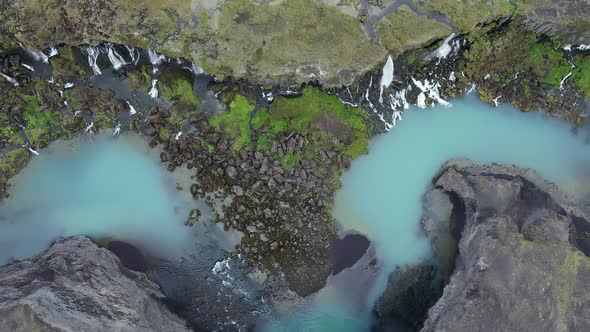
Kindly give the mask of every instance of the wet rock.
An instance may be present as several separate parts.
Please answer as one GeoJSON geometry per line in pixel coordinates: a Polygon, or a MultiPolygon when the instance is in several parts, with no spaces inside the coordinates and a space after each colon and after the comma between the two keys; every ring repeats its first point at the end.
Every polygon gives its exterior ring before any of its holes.
{"type": "Polygon", "coordinates": [[[160,155],[160,161],[163,162],[167,162],[168,160],[168,156],[165,152],[161,152],[160,155]]]}
{"type": "Polygon", "coordinates": [[[190,188],[191,195],[193,196],[197,196],[199,192],[199,189],[197,184],[192,184],[190,188]]]}

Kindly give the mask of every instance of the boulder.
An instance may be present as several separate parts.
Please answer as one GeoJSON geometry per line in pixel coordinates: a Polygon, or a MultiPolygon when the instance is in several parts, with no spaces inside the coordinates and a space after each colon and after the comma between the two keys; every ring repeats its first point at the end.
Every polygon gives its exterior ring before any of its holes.
{"type": "MultiPolygon", "coordinates": [[[[446,194],[452,205],[452,212],[447,221],[446,233],[458,239],[458,251],[450,279],[437,303],[430,309],[421,331],[590,331],[590,256],[588,231],[590,227],[589,211],[571,201],[552,184],[544,180],[532,170],[521,169],[513,166],[495,165],[480,166],[464,160],[447,162],[433,181],[433,189],[446,194]]],[[[446,235],[430,233],[429,237],[446,235]]]]}
{"type": "Polygon", "coordinates": [[[164,296],[158,286],[143,273],[133,271],[123,266],[117,256],[105,249],[98,247],[86,237],[72,237],[58,240],[47,250],[32,258],[14,263],[0,268],[0,331],[161,331],[189,331],[184,321],[170,311],[163,303],[164,296]]]}

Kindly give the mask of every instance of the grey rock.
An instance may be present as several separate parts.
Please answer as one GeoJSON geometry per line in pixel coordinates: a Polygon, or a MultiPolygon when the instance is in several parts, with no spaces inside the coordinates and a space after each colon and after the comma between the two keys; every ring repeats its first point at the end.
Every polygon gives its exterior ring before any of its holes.
{"type": "MultiPolygon", "coordinates": [[[[480,166],[464,160],[458,160],[446,163],[432,184],[435,189],[447,195],[452,205],[452,211],[446,232],[459,239],[455,268],[441,298],[430,310],[421,331],[589,331],[590,326],[590,241],[586,235],[590,227],[588,212],[582,207],[574,204],[552,184],[544,180],[533,171],[510,166],[496,165],[480,166]]],[[[432,228],[429,237],[446,235],[434,233],[436,228],[432,228]]],[[[438,249],[436,245],[445,241],[434,241],[434,252],[438,249]]]]}
{"type": "Polygon", "coordinates": [[[236,196],[240,197],[244,195],[244,192],[241,186],[235,185],[232,187],[232,191],[236,196]]]}
{"type": "Polygon", "coordinates": [[[72,237],[58,240],[46,251],[30,259],[17,262],[0,268],[0,331],[116,331],[189,331],[184,321],[167,309],[162,302],[164,296],[157,285],[144,274],[130,270],[122,266],[118,258],[106,249],[99,248],[86,237],[72,237]]]}
{"type": "Polygon", "coordinates": [[[238,173],[237,169],[233,166],[229,165],[231,166],[226,167],[225,172],[229,178],[234,179],[237,177],[238,173]]]}

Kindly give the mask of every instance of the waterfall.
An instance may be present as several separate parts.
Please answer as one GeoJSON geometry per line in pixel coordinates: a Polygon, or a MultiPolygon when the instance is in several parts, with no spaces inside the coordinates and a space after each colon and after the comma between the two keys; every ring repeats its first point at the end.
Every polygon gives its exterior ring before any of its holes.
{"type": "Polygon", "coordinates": [[[94,124],[92,121],[84,130],[84,132],[88,133],[88,132],[92,133],[91,128],[92,128],[94,124]]]}
{"type": "Polygon", "coordinates": [[[382,76],[380,84],[380,90],[379,103],[382,104],[383,102],[383,89],[390,86],[393,81],[394,71],[394,66],[393,61],[391,55],[388,55],[388,57],[382,71],[382,76]]]}
{"type": "Polygon", "coordinates": [[[27,64],[23,63],[21,63],[22,66],[27,69],[34,72],[35,71],[34,67],[31,66],[27,64]]]}
{"type": "Polygon", "coordinates": [[[0,72],[0,76],[7,80],[10,83],[14,86],[19,86],[19,84],[17,80],[16,79],[4,74],[0,72]]]}
{"type": "Polygon", "coordinates": [[[111,44],[107,44],[106,49],[107,47],[107,55],[112,65],[115,70],[119,70],[123,66],[128,64],[123,58],[114,48],[115,47],[111,44]]]}
{"type": "Polygon", "coordinates": [[[418,97],[418,107],[422,108],[426,108],[426,96],[427,96],[438,103],[444,106],[450,106],[449,102],[441,98],[438,90],[441,85],[437,82],[430,82],[428,79],[423,82],[417,80],[412,77],[412,82],[413,80],[414,85],[422,91],[418,97]]]}
{"type": "Polygon", "coordinates": [[[151,88],[149,92],[150,97],[153,99],[157,99],[158,97],[158,92],[157,87],[156,85],[158,80],[153,78],[151,88]]]}
{"type": "Polygon", "coordinates": [[[113,137],[118,135],[120,133],[121,129],[121,125],[119,122],[119,125],[118,123],[116,127],[115,127],[112,135],[113,137]]]}
{"type": "Polygon", "coordinates": [[[88,61],[89,65],[92,69],[94,74],[99,76],[102,72],[97,64],[97,60],[100,53],[99,49],[97,47],[93,46],[87,46],[82,48],[84,50],[88,57],[88,61]]]}
{"type": "Polygon", "coordinates": [[[50,58],[55,56],[58,55],[58,52],[56,47],[52,45],[51,47],[50,45],[49,51],[49,55],[46,57],[50,58]]]}
{"type": "Polygon", "coordinates": [[[125,45],[126,49],[127,48],[131,61],[130,63],[132,63],[136,66],[138,62],[140,57],[141,52],[137,52],[137,58],[136,56],[136,52],[134,47],[125,45]]]}
{"type": "Polygon", "coordinates": [[[127,103],[129,107],[130,110],[129,111],[130,115],[133,115],[137,113],[135,109],[130,103],[128,100],[127,103]]]}
{"type": "Polygon", "coordinates": [[[152,48],[148,49],[148,54],[150,62],[153,66],[157,66],[161,64],[167,58],[164,56],[159,54],[152,49],[150,49],[152,48]]]}
{"type": "MultiPolygon", "coordinates": [[[[434,52],[432,56],[437,58],[440,59],[438,60],[447,58],[450,53],[451,53],[453,49],[450,44],[450,41],[455,37],[455,33],[453,33],[444,40],[442,45],[436,50],[434,52]]],[[[458,44],[455,45],[458,46],[458,44]]]]}
{"type": "Polygon", "coordinates": [[[46,55],[41,51],[32,50],[28,48],[24,47],[23,48],[34,60],[38,62],[40,61],[44,63],[48,63],[48,56],[46,55]]]}

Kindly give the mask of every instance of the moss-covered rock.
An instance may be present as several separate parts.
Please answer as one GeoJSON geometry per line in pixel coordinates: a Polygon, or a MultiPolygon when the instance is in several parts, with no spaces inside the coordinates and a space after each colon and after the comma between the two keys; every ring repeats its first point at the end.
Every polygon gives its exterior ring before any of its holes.
{"type": "Polygon", "coordinates": [[[78,52],[73,47],[67,46],[58,47],[58,55],[50,58],[50,62],[52,66],[54,79],[58,82],[63,83],[74,82],[86,78],[90,72],[88,67],[84,64],[80,63],[80,59],[75,56],[75,52],[78,52]]]}
{"type": "Polygon", "coordinates": [[[344,153],[352,159],[368,152],[368,131],[365,122],[367,115],[363,110],[345,105],[335,96],[329,95],[314,87],[306,87],[301,96],[292,98],[286,97],[278,97],[271,105],[269,110],[270,114],[268,128],[270,133],[281,131],[293,131],[305,134],[314,130],[319,130],[321,139],[331,140],[333,136],[344,143],[344,153]]]}

